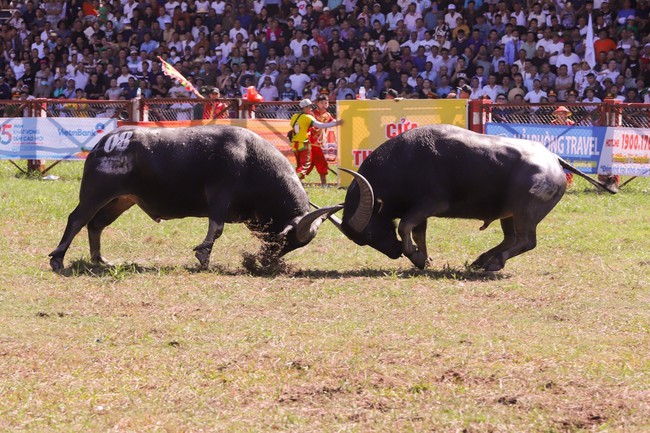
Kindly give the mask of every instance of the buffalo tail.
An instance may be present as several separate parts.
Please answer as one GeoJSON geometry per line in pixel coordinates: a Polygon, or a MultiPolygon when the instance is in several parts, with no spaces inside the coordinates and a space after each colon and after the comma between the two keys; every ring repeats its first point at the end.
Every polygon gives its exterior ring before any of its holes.
{"type": "Polygon", "coordinates": [[[593,185],[606,191],[611,194],[615,194],[618,192],[611,189],[604,184],[596,180],[582,172],[561,158],[558,157],[561,167],[583,178],[593,185]]]}

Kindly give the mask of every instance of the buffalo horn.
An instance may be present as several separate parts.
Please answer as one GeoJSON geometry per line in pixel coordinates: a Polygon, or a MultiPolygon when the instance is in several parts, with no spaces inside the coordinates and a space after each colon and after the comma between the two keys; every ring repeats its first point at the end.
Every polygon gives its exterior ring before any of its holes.
{"type": "MultiPolygon", "coordinates": [[[[331,213],[328,217],[328,218],[335,226],[339,231],[343,231],[341,227],[342,223],[341,219],[332,214],[331,213]]],[[[310,205],[316,209],[320,209],[320,207],[310,201],[310,205]]]]}
{"type": "Polygon", "coordinates": [[[302,217],[296,226],[296,237],[299,242],[306,243],[314,237],[316,231],[324,220],[332,214],[342,209],[343,205],[337,205],[333,206],[325,207],[316,210],[302,217]]]}
{"type": "Polygon", "coordinates": [[[371,219],[374,206],[374,194],[370,183],[361,175],[355,171],[340,167],[339,170],[346,172],[353,176],[357,182],[360,192],[359,204],[355,212],[348,221],[350,228],[360,234],[366,227],[371,219]]]}

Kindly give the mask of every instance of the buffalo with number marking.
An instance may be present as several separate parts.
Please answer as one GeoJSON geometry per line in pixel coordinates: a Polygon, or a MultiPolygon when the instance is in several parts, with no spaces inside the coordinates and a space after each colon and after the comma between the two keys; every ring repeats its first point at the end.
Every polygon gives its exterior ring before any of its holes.
{"type": "Polygon", "coordinates": [[[124,127],[111,132],[101,139],[86,159],[80,192],[79,204],[70,215],[60,244],[50,255],[50,265],[55,272],[62,270],[64,257],[73,239],[85,225],[88,230],[91,261],[99,263],[105,262],[99,250],[102,230],[133,205],[137,205],[155,221],[188,217],[207,217],[209,222],[206,238],[194,250],[202,268],[207,268],[213,243],[222,233],[225,223],[241,222],[260,235],[268,259],[272,260],[307,244],[313,239],[320,224],[335,208],[322,209],[309,213],[309,199],[290,163],[274,146],[257,135],[243,128],[224,126],[202,126],[187,128],[158,128],[124,127]]]}
{"type": "Polygon", "coordinates": [[[394,259],[405,254],[417,268],[424,268],[428,261],[426,238],[427,219],[431,217],[462,218],[483,220],[482,230],[495,220],[500,220],[504,236],[503,242],[480,255],[472,265],[492,272],[502,269],[508,259],[536,248],[536,227],[562,198],[567,186],[563,167],[585,177],[591,182],[596,182],[561,160],[541,144],[529,141],[479,134],[451,125],[436,125],[409,130],[379,146],[361,165],[357,173],[345,169],[355,178],[346,195],[342,221],[331,217],[343,233],[359,245],[368,245],[394,259]]]}

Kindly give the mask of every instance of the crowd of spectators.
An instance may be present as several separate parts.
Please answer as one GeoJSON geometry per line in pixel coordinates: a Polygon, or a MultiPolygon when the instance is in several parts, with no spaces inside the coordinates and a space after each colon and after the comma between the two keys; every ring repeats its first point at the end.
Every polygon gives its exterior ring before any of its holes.
{"type": "Polygon", "coordinates": [[[145,97],[194,97],[182,86],[163,75],[159,57],[173,65],[198,88],[207,93],[217,86],[223,98],[239,98],[253,85],[266,101],[293,101],[326,93],[331,100],[354,99],[363,85],[367,98],[384,98],[390,88],[403,98],[444,98],[466,84],[472,88],[470,99],[488,98],[495,102],[600,101],[605,98],[616,98],[629,102],[649,102],[646,86],[650,83],[650,40],[648,36],[648,6],[645,0],[574,0],[511,0],[252,0],[30,0],[1,6],[16,10],[1,27],[0,78],[0,99],[38,98],[129,99],[140,94],[145,97]],[[586,42],[590,17],[594,35],[594,64],[587,61],[589,49],[586,42]]]}

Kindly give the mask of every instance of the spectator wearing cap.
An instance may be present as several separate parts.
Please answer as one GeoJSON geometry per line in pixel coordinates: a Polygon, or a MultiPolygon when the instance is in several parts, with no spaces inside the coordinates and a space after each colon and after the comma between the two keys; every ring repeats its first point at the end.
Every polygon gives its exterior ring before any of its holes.
{"type": "MultiPolygon", "coordinates": [[[[571,111],[564,106],[560,106],[553,112],[554,118],[551,122],[552,125],[556,125],[569,126],[575,125],[575,122],[570,119],[571,111]]],[[[565,171],[567,182],[568,187],[572,187],[573,173],[565,171]]]]}
{"type": "Polygon", "coordinates": [[[131,74],[135,74],[140,71],[141,71],[142,67],[142,63],[140,58],[139,58],[137,49],[134,47],[130,50],[130,54],[127,60],[127,66],[131,74]]]}
{"type": "Polygon", "coordinates": [[[444,22],[447,26],[450,31],[456,28],[458,24],[457,18],[461,17],[462,18],[461,14],[457,12],[455,4],[452,3],[447,6],[447,12],[444,16],[444,22]]]}
{"type": "Polygon", "coordinates": [[[383,28],[386,24],[386,16],[382,13],[381,9],[381,5],[378,3],[374,3],[373,6],[372,10],[372,14],[368,22],[369,24],[373,25],[377,21],[383,28]]]}
{"type": "Polygon", "coordinates": [[[228,118],[227,105],[219,100],[221,96],[220,91],[218,87],[213,87],[203,89],[202,93],[208,97],[208,101],[203,106],[202,119],[207,120],[211,119],[228,118]]]}

